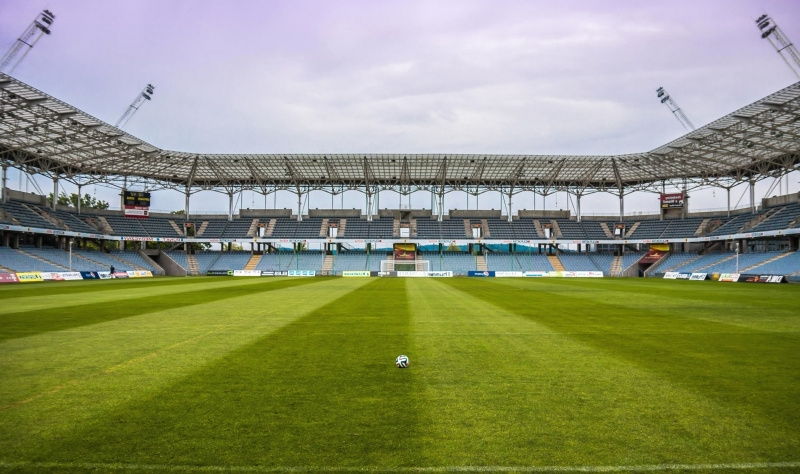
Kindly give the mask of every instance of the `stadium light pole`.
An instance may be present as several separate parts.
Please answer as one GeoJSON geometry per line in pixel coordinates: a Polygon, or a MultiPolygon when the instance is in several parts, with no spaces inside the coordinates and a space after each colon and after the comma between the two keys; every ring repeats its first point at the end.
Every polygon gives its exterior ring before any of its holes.
{"type": "Polygon", "coordinates": [[[800,54],[789,38],[782,31],[774,20],[764,13],[756,21],[756,25],[762,33],[761,35],[762,39],[766,39],[774,48],[796,76],[800,79],[800,54]]]}
{"type": "Polygon", "coordinates": [[[33,21],[26,30],[22,33],[11,47],[0,60],[0,71],[4,72],[11,75],[16,67],[23,61],[26,56],[35,45],[43,36],[52,34],[50,28],[56,16],[49,10],[43,10],[33,21]]]}
{"type": "Polygon", "coordinates": [[[673,100],[669,94],[663,87],[659,87],[656,91],[661,103],[666,105],[683,127],[689,132],[693,131],[696,128],[674,100],[673,100]]]}

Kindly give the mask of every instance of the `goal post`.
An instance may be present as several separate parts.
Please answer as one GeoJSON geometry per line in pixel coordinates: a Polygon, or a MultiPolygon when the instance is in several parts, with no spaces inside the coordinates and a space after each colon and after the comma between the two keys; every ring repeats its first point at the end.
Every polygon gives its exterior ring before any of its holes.
{"type": "Polygon", "coordinates": [[[426,260],[397,261],[392,259],[385,259],[380,262],[380,272],[409,271],[423,271],[427,272],[430,271],[430,262],[426,260]]]}

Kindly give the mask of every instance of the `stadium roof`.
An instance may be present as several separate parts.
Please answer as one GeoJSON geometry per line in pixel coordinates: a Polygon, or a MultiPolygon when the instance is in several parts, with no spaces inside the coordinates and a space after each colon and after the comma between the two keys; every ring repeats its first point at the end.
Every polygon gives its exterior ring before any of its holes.
{"type": "Polygon", "coordinates": [[[663,185],[693,188],[712,186],[730,187],[742,182],[779,176],[800,168],[800,81],[651,151],[624,155],[571,156],[565,155],[407,154],[202,154],[160,149],[5,74],[0,74],[0,163],[79,184],[102,183],[159,189],[168,188],[183,190],[213,189],[234,192],[245,189],[267,193],[279,188],[299,192],[322,190],[335,193],[353,189],[372,193],[388,189],[403,193],[426,189],[440,194],[455,190],[479,193],[490,189],[510,193],[529,191],[547,194],[557,191],[585,194],[600,191],[622,194],[642,190],[659,191],[663,185]]]}

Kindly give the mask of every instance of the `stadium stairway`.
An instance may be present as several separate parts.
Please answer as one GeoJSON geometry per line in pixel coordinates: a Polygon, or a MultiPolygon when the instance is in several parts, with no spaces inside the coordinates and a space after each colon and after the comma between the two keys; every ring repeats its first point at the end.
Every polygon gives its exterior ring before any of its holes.
{"type": "Polygon", "coordinates": [[[325,255],[322,266],[321,271],[324,274],[329,274],[333,270],[334,258],[332,255],[325,255]]]}
{"type": "Polygon", "coordinates": [[[485,256],[483,255],[477,255],[476,258],[476,269],[479,271],[488,271],[488,267],[485,256]]]}
{"type": "Polygon", "coordinates": [[[189,268],[187,269],[190,275],[195,276],[199,275],[199,267],[196,256],[190,253],[187,257],[187,265],[189,268]]]}
{"type": "Polygon", "coordinates": [[[728,257],[711,263],[700,268],[695,269],[694,271],[699,273],[706,269],[719,264],[722,263],[730,261],[737,257],[735,256],[737,255],[732,255],[728,257]]]}
{"type": "Polygon", "coordinates": [[[544,231],[540,221],[541,220],[535,219],[533,220],[535,229],[539,238],[544,238],[544,231]]]}
{"type": "Polygon", "coordinates": [[[246,265],[245,264],[244,270],[255,270],[256,267],[260,261],[263,255],[259,254],[253,254],[250,258],[246,265]]]}
{"type": "Polygon", "coordinates": [[[620,256],[614,256],[611,266],[610,271],[610,276],[620,276],[622,270],[621,265],[622,267],[622,257],[620,256]]]}
{"type": "Polygon", "coordinates": [[[184,234],[184,230],[179,227],[175,222],[175,221],[170,219],[169,222],[169,223],[174,230],[175,230],[177,234],[183,236],[184,234]]]}
{"type": "Polygon", "coordinates": [[[560,260],[557,255],[548,255],[548,259],[553,267],[554,271],[565,271],[565,268],[560,260]]]}
{"type": "Polygon", "coordinates": [[[609,228],[606,222],[601,222],[600,225],[607,238],[612,239],[614,238],[613,234],[609,228]]]}

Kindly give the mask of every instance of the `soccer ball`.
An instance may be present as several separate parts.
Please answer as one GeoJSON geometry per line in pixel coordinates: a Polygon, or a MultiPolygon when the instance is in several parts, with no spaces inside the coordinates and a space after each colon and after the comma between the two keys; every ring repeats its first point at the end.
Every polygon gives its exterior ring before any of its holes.
{"type": "Polygon", "coordinates": [[[406,355],[401,355],[396,358],[396,366],[399,368],[407,368],[409,365],[409,359],[406,355]]]}

